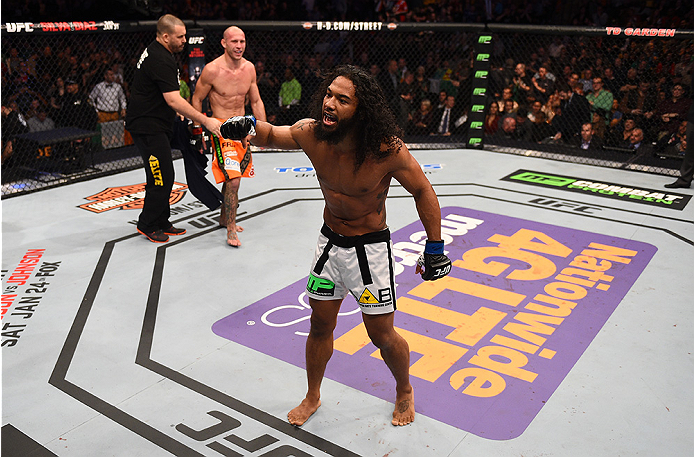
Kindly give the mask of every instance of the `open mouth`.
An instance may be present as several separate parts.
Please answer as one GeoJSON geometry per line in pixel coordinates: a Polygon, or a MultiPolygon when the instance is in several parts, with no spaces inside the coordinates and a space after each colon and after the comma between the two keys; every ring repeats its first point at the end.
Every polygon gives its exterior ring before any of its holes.
{"type": "Polygon", "coordinates": [[[323,116],[323,121],[324,125],[328,126],[335,125],[337,122],[337,117],[329,113],[324,111],[323,116]]]}

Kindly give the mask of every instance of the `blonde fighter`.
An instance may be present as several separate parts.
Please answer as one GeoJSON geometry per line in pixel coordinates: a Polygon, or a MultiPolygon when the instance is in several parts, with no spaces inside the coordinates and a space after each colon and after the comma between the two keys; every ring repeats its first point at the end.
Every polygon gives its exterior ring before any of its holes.
{"type": "MultiPolygon", "coordinates": [[[[235,116],[245,115],[245,102],[248,95],[253,114],[257,119],[266,120],[265,108],[258,90],[254,65],[243,57],[246,47],[245,34],[239,27],[231,26],[225,30],[221,43],[224,50],[223,54],[205,66],[198,80],[192,99],[192,106],[202,112],[202,101],[208,96],[213,116],[222,120],[235,116]]],[[[241,177],[250,177],[254,175],[251,153],[238,141],[231,142],[212,135],[211,140],[214,159],[212,169],[218,183],[223,182],[223,201],[220,222],[227,230],[227,242],[230,246],[237,247],[242,246],[237,233],[244,230],[236,224],[236,214],[238,203],[238,193],[241,177]]]]}

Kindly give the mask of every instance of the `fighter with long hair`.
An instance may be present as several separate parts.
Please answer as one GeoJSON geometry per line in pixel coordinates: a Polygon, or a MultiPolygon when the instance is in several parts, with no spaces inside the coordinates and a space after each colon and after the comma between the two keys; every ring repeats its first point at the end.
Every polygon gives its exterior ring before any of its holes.
{"type": "Polygon", "coordinates": [[[301,120],[291,126],[274,126],[247,116],[230,118],[220,128],[223,138],[246,140],[250,134],[252,144],[286,149],[302,148],[313,164],[325,201],[324,218],[306,290],[312,310],[310,331],[306,344],[308,391],[302,402],[288,413],[289,422],[300,426],[320,407],[320,386],[333,349],[333,333],[341,303],[348,292],[357,298],[367,333],[396,380],[395,406],[392,416],[392,425],[405,425],[413,421],[415,416],[413,389],[409,377],[409,345],[394,329],[393,320],[396,307],[392,245],[385,215],[385,202],[391,179],[396,179],[414,198],[417,210],[428,237],[416,270],[426,280],[439,279],[450,272],[451,263],[444,253],[441,238],[441,214],[438,200],[433,188],[399,136],[401,132],[377,82],[367,73],[353,66],[340,66],[328,75],[320,86],[313,101],[313,119],[301,120]]]}

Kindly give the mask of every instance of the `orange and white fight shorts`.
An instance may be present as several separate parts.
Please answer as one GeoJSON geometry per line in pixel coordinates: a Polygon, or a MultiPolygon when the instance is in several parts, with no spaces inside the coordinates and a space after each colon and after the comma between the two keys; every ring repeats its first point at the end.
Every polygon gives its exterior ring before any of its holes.
{"type": "Polygon", "coordinates": [[[212,156],[213,154],[212,170],[217,183],[221,183],[237,177],[251,178],[255,175],[252,161],[252,157],[250,149],[246,150],[240,141],[223,139],[211,134],[210,136],[212,156]]]}

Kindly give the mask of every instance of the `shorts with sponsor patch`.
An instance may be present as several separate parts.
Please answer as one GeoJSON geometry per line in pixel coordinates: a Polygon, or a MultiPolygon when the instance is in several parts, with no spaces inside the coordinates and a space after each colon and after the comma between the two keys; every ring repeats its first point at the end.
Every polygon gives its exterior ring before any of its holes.
{"type": "Polygon", "coordinates": [[[350,237],[336,234],[325,223],[321,230],[306,290],[309,297],[318,300],[328,300],[343,299],[348,293],[352,294],[358,303],[362,312],[366,314],[383,314],[393,312],[396,308],[394,273],[394,259],[389,229],[363,235],[350,237]]]}
{"type": "Polygon", "coordinates": [[[237,177],[254,177],[254,172],[251,151],[245,149],[240,141],[224,139],[211,134],[210,139],[213,158],[212,167],[213,174],[217,183],[221,183],[237,177]],[[222,163],[223,167],[219,165],[222,163]]]}

